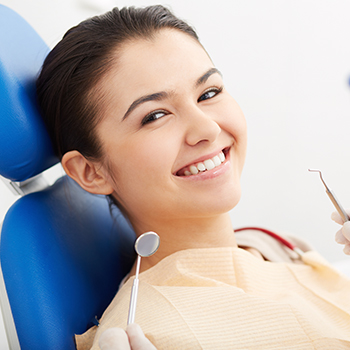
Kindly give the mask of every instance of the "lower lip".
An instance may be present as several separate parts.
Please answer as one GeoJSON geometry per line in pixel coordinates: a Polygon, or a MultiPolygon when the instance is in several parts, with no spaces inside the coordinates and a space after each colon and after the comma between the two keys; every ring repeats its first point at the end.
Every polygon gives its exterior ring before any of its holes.
{"type": "Polygon", "coordinates": [[[202,172],[199,172],[199,173],[195,175],[185,176],[177,176],[185,180],[201,181],[203,180],[212,179],[218,177],[225,173],[230,169],[231,165],[230,157],[230,153],[229,150],[226,154],[226,158],[224,162],[216,168],[202,172]]]}

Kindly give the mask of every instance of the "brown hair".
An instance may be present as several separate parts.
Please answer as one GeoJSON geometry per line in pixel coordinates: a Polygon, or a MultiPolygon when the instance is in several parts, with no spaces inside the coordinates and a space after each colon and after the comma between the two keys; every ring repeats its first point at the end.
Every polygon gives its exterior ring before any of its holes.
{"type": "Polygon", "coordinates": [[[140,38],[151,39],[157,31],[163,28],[171,28],[179,30],[189,35],[198,41],[197,35],[192,27],[176,17],[166,8],[160,5],[141,8],[132,7],[119,9],[115,8],[103,15],[90,18],[69,30],[46,58],[37,81],[37,96],[39,105],[56,154],[60,160],[67,151],[76,150],[89,159],[98,159],[102,156],[101,147],[95,133],[95,129],[102,117],[101,112],[103,101],[103,97],[96,88],[98,83],[109,70],[116,56],[116,51],[120,45],[129,40],[140,38]]]}

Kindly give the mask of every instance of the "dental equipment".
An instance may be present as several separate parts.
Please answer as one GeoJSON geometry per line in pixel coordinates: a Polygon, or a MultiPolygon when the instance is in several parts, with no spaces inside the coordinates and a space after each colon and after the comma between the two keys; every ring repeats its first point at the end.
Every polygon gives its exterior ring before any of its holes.
{"type": "Polygon", "coordinates": [[[160,242],[159,236],[154,232],[150,231],[145,233],[138,237],[134,245],[136,253],[138,254],[137,261],[135,277],[132,288],[131,293],[128,318],[127,325],[134,323],[135,317],[137,300],[139,280],[138,278],[140,269],[141,257],[148,257],[154,254],[158,250],[160,242]]]}
{"type": "Polygon", "coordinates": [[[349,217],[344,209],[340,203],[337,199],[333,191],[328,187],[323,179],[321,171],[316,169],[307,169],[311,172],[318,172],[320,176],[320,178],[326,189],[326,192],[328,196],[332,202],[338,212],[343,220],[343,222],[345,222],[349,221],[349,217]]]}
{"type": "Polygon", "coordinates": [[[234,229],[234,232],[238,232],[248,230],[260,231],[270,236],[275,239],[283,245],[298,254],[299,258],[301,258],[304,253],[303,251],[285,238],[270,230],[258,227],[244,227],[242,228],[234,229]]]}

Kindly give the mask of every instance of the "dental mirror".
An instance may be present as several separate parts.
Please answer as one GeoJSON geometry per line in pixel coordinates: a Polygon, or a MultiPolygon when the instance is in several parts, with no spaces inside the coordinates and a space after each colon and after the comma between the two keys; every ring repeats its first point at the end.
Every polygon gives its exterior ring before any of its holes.
{"type": "Polygon", "coordinates": [[[139,275],[140,265],[141,261],[141,257],[148,257],[154,254],[158,249],[160,243],[160,239],[158,235],[154,232],[150,231],[145,233],[138,237],[135,243],[134,247],[137,254],[138,254],[137,261],[135,277],[132,288],[131,293],[129,308],[128,320],[127,325],[134,323],[135,318],[137,298],[139,281],[138,277],[139,275]]]}
{"type": "Polygon", "coordinates": [[[135,250],[138,255],[142,257],[148,257],[154,254],[157,250],[159,246],[160,240],[158,235],[154,232],[150,231],[145,233],[138,237],[138,238],[135,243],[135,250]]]}

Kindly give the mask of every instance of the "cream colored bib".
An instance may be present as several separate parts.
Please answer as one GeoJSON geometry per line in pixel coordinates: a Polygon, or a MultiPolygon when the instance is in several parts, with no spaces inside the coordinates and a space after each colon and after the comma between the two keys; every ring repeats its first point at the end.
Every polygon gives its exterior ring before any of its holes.
{"type": "MultiPolygon", "coordinates": [[[[322,258],[315,252],[306,252],[303,257],[304,264],[262,261],[243,249],[237,248],[209,248],[180,251],[164,259],[152,268],[140,274],[139,294],[136,315],[136,323],[140,324],[145,334],[159,350],[184,349],[323,349],[350,349],[350,281],[336,271],[322,258]]],[[[92,350],[99,349],[96,341],[103,330],[115,326],[125,328],[127,319],[132,281],[132,277],[121,289],[102,317],[100,327],[91,330],[84,337],[91,338],[97,332],[92,350]]],[[[83,335],[81,343],[85,343],[83,335]]]]}

